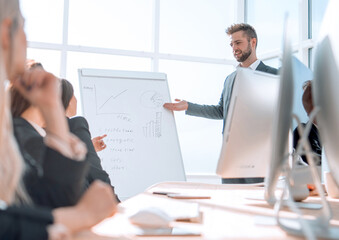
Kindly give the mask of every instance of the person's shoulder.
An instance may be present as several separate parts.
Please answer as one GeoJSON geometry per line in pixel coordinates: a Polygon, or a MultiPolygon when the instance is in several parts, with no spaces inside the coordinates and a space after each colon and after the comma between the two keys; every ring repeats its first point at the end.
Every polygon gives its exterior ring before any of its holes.
{"type": "Polygon", "coordinates": [[[261,61],[260,62],[260,63],[257,68],[256,70],[269,73],[277,75],[278,73],[278,69],[272,67],[265,64],[261,61]]]}
{"type": "Polygon", "coordinates": [[[13,126],[15,134],[16,133],[24,131],[27,132],[28,130],[32,130],[33,132],[37,132],[36,131],[32,125],[25,119],[21,117],[16,117],[12,119],[13,123],[13,126]]]}
{"type": "Polygon", "coordinates": [[[80,116],[75,116],[77,117],[73,117],[68,119],[69,125],[71,129],[79,127],[84,127],[88,128],[88,124],[87,120],[84,117],[80,116]]]}
{"type": "Polygon", "coordinates": [[[13,118],[13,132],[16,139],[19,144],[20,148],[22,147],[26,147],[31,149],[36,145],[41,146],[42,143],[43,145],[43,137],[37,131],[28,121],[23,118],[19,117],[15,117],[17,118],[13,118]]]}
{"type": "Polygon", "coordinates": [[[237,71],[236,70],[234,71],[227,76],[227,78],[234,77],[236,75],[237,71]]]}
{"type": "Polygon", "coordinates": [[[278,69],[268,66],[266,66],[267,68],[267,72],[273,74],[278,75],[278,71],[279,73],[278,69]]]}
{"type": "Polygon", "coordinates": [[[13,118],[13,125],[16,126],[24,126],[29,124],[28,121],[21,117],[17,117],[13,118]]]}
{"type": "Polygon", "coordinates": [[[225,83],[231,79],[234,79],[237,73],[236,69],[235,71],[234,71],[227,76],[225,80],[225,83]]]}

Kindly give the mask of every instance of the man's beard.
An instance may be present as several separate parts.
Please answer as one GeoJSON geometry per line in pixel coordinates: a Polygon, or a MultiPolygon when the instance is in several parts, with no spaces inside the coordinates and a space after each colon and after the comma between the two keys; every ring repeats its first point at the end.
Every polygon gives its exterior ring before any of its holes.
{"type": "Polygon", "coordinates": [[[248,45],[247,51],[243,52],[242,53],[241,57],[238,59],[237,60],[238,62],[242,62],[246,61],[249,56],[251,55],[252,51],[251,47],[250,46],[250,42],[248,45]]]}

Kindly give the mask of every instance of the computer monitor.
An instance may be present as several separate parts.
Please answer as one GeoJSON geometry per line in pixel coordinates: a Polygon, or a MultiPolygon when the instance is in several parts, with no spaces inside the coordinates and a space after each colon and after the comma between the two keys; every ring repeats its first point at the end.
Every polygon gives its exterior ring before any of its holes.
{"type": "Polygon", "coordinates": [[[238,68],[235,80],[225,127],[222,147],[217,167],[216,173],[224,179],[241,179],[264,178],[266,174],[267,168],[270,158],[270,154],[272,139],[272,126],[274,113],[276,109],[277,103],[279,83],[279,76],[243,68],[238,68]]]}
{"type": "MultiPolygon", "coordinates": [[[[314,81],[312,87],[312,91],[315,109],[320,109],[316,118],[322,142],[325,147],[329,164],[336,182],[339,183],[339,163],[336,159],[339,153],[337,142],[339,139],[339,130],[337,126],[339,121],[339,98],[338,94],[339,90],[339,84],[338,79],[339,73],[329,39],[325,38],[318,46],[316,52],[314,81]]],[[[272,157],[265,186],[265,197],[268,203],[272,204],[276,202],[274,192],[278,178],[280,174],[282,165],[285,161],[287,152],[288,132],[290,128],[292,116],[293,90],[293,70],[297,71],[292,65],[292,54],[289,42],[285,40],[282,66],[281,73],[281,85],[279,91],[279,99],[273,132],[274,140],[272,151],[272,157]]],[[[295,219],[290,219],[281,218],[277,212],[277,224],[287,232],[295,235],[304,236],[308,239],[324,238],[325,239],[337,239],[339,234],[339,228],[334,226],[329,226],[329,221],[332,216],[330,207],[324,196],[316,170],[311,173],[312,175],[321,197],[323,207],[319,215],[314,219],[306,219],[297,209],[297,205],[291,201],[289,206],[294,206],[293,211],[301,215],[295,219]]]]}
{"type": "Polygon", "coordinates": [[[325,150],[327,160],[333,177],[339,187],[339,149],[338,145],[339,139],[339,74],[338,67],[331,44],[329,37],[325,37],[318,45],[316,49],[314,69],[314,79],[312,87],[312,92],[314,103],[314,107],[320,109],[316,116],[316,119],[322,144],[325,150]]]}
{"type": "Polygon", "coordinates": [[[282,66],[280,70],[280,81],[278,101],[277,100],[276,110],[273,121],[272,140],[272,147],[270,151],[270,158],[265,181],[265,198],[268,203],[273,204],[275,203],[275,191],[277,182],[280,175],[283,163],[286,162],[288,154],[288,144],[289,132],[291,128],[293,105],[294,88],[293,77],[292,48],[291,44],[286,34],[284,38],[283,49],[282,66]]]}

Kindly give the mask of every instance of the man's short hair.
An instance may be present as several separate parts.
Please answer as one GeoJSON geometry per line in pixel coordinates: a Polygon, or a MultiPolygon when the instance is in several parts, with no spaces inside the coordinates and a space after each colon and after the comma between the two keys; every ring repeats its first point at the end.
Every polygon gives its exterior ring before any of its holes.
{"type": "Polygon", "coordinates": [[[237,23],[239,24],[234,24],[229,27],[226,29],[226,33],[227,35],[231,35],[236,32],[241,31],[243,31],[247,36],[249,41],[251,40],[249,39],[255,38],[257,40],[256,43],[256,47],[258,43],[258,41],[257,35],[255,30],[251,25],[244,23],[237,23]]]}

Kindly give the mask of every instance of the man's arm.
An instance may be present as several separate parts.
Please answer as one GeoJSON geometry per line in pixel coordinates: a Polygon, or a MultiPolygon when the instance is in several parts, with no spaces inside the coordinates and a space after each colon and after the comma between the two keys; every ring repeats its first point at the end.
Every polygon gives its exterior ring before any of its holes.
{"type": "Polygon", "coordinates": [[[226,80],[224,84],[224,90],[223,90],[218,104],[216,105],[204,105],[188,102],[184,100],[175,99],[176,103],[166,103],[163,105],[166,109],[174,111],[186,111],[186,114],[189,115],[207,118],[212,119],[223,119],[223,115],[224,95],[225,86],[227,79],[226,80]]]}
{"type": "Polygon", "coordinates": [[[212,119],[223,119],[223,94],[222,94],[218,105],[202,105],[188,102],[188,108],[186,112],[187,115],[189,115],[207,118],[212,119]]]}

